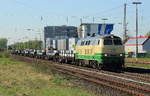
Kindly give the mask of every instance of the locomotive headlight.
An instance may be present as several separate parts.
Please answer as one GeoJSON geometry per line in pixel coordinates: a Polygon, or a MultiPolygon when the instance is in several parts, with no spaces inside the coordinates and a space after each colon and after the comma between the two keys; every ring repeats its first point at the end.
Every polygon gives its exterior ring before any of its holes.
{"type": "Polygon", "coordinates": [[[123,56],[123,54],[120,54],[120,56],[123,56]]]}
{"type": "Polygon", "coordinates": [[[104,56],[108,56],[108,54],[104,54],[104,56]]]}

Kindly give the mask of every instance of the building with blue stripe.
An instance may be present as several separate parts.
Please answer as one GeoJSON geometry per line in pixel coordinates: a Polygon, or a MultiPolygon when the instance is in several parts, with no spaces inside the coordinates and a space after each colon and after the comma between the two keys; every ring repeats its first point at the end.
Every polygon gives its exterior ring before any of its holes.
{"type": "Polygon", "coordinates": [[[88,36],[90,36],[94,34],[102,35],[107,34],[111,34],[112,30],[113,32],[114,24],[107,24],[93,23],[82,23],[80,26],[78,33],[79,38],[84,38],[88,36]]]}

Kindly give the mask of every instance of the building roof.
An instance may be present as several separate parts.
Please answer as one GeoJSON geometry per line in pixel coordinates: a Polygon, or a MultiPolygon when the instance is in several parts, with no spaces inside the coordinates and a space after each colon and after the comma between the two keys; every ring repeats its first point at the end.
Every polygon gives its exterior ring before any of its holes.
{"type": "Polygon", "coordinates": [[[110,24],[114,24],[112,23],[81,23],[81,25],[93,25],[104,24],[108,24],[106,25],[110,24]]]}
{"type": "Polygon", "coordinates": [[[45,26],[45,28],[54,27],[75,27],[78,28],[76,26],[72,26],[62,25],[58,26],[60,25],[56,26],[45,26]]]}
{"type": "Polygon", "coordinates": [[[149,39],[150,39],[150,37],[148,36],[142,36],[140,37],[135,37],[129,38],[127,42],[124,44],[127,46],[132,46],[136,45],[136,38],[138,39],[138,44],[137,45],[144,45],[145,42],[149,39]]]}

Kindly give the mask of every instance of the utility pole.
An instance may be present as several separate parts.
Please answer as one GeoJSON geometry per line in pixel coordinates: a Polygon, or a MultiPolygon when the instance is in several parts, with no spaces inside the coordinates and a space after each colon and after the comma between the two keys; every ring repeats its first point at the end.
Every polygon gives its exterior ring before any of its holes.
{"type": "Polygon", "coordinates": [[[123,27],[123,40],[125,41],[127,38],[127,24],[126,19],[127,13],[126,15],[127,11],[126,13],[127,9],[126,11],[127,7],[127,4],[125,2],[124,7],[124,14],[123,27]]]}
{"type": "Polygon", "coordinates": [[[37,40],[38,36],[37,38],[36,36],[36,41],[39,41],[40,47],[40,51],[42,48],[42,42],[40,30],[36,32],[39,32],[37,33],[39,37],[39,40],[38,38],[37,40]]]}
{"type": "Polygon", "coordinates": [[[136,54],[135,55],[137,59],[138,56],[138,4],[142,4],[142,2],[135,2],[131,3],[136,5],[136,54]]]}
{"type": "Polygon", "coordinates": [[[44,30],[44,49],[46,49],[46,36],[45,27],[44,30]]]}
{"type": "Polygon", "coordinates": [[[95,17],[93,17],[93,24],[95,21],[95,17]]]}
{"type": "Polygon", "coordinates": [[[81,25],[83,23],[82,18],[81,16],[80,21],[81,25]]]}
{"type": "Polygon", "coordinates": [[[69,20],[68,15],[66,19],[67,24],[68,26],[69,20]]]}

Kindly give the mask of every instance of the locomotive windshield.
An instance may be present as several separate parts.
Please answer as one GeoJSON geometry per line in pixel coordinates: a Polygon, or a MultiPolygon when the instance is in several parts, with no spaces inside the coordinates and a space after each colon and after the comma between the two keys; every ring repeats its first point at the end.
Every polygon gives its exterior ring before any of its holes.
{"type": "Polygon", "coordinates": [[[113,45],[113,43],[111,39],[105,39],[104,41],[104,45],[113,45]]]}
{"type": "Polygon", "coordinates": [[[120,38],[118,37],[112,37],[114,38],[110,37],[106,37],[105,39],[104,37],[104,45],[122,45],[122,42],[120,38]]]}
{"type": "Polygon", "coordinates": [[[122,41],[119,39],[114,39],[113,42],[114,40],[114,45],[122,45],[122,41]]]}

